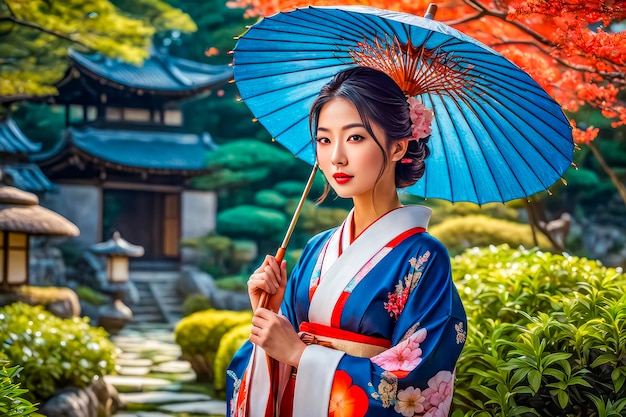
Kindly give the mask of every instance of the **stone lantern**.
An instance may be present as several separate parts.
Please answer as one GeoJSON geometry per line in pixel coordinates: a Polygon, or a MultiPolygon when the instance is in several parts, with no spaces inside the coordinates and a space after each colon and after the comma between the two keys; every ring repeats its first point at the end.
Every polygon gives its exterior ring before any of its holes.
{"type": "Polygon", "coordinates": [[[6,287],[29,285],[29,236],[79,236],[79,230],[74,224],[60,215],[39,205],[39,200],[36,195],[10,186],[0,186],[0,287],[6,287]]]}
{"type": "Polygon", "coordinates": [[[106,270],[107,278],[110,284],[122,284],[128,281],[129,277],[129,257],[142,257],[145,249],[141,246],[131,244],[120,236],[120,233],[116,231],[110,240],[100,243],[92,245],[89,249],[96,254],[106,256],[106,270]]]}
{"type": "Polygon", "coordinates": [[[111,296],[111,303],[100,307],[98,325],[103,326],[110,334],[117,334],[126,324],[132,317],[132,310],[121,301],[126,290],[129,277],[129,257],[139,257],[144,255],[144,247],[131,244],[120,236],[119,232],[115,232],[110,240],[92,245],[90,246],[90,250],[95,254],[106,257],[106,273],[108,281],[108,288],[102,290],[111,296]]]}

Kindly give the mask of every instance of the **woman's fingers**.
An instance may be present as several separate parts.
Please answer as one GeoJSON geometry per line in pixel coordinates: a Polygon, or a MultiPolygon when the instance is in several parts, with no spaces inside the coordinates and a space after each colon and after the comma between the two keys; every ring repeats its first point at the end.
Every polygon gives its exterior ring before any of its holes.
{"type": "Polygon", "coordinates": [[[259,289],[264,291],[270,294],[274,294],[277,290],[279,286],[275,283],[275,279],[268,278],[267,274],[263,273],[259,274],[253,274],[250,278],[248,282],[249,288],[254,289],[259,289]]]}

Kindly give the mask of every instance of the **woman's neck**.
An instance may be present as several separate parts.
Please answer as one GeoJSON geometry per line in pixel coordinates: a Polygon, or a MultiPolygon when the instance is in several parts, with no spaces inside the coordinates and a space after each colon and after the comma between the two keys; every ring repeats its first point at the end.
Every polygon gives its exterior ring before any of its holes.
{"type": "Polygon", "coordinates": [[[354,198],[353,231],[353,238],[356,239],[364,230],[381,217],[390,211],[402,206],[397,194],[394,189],[393,195],[388,198],[380,198],[375,201],[369,195],[369,201],[354,198]]]}

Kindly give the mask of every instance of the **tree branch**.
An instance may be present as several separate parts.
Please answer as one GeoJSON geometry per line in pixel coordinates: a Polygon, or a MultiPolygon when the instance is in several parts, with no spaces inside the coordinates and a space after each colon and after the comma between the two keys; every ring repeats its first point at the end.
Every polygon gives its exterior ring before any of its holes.
{"type": "Polygon", "coordinates": [[[9,16],[0,18],[0,22],[11,22],[21,26],[31,28],[39,31],[56,37],[65,40],[78,44],[87,48],[91,49],[90,47],[82,42],[72,38],[71,36],[48,29],[42,26],[35,23],[19,19],[13,15],[9,16]]]}
{"type": "Polygon", "coordinates": [[[495,48],[501,46],[512,45],[512,44],[532,46],[538,49],[542,53],[554,60],[563,66],[576,71],[596,74],[601,76],[606,79],[623,76],[623,73],[619,72],[603,72],[591,67],[581,66],[574,65],[558,57],[553,56],[550,52],[537,43],[532,41],[510,40],[501,40],[501,43],[494,43],[490,44],[490,47],[495,48]]]}
{"type": "Polygon", "coordinates": [[[558,46],[540,34],[534,31],[528,27],[518,22],[514,21],[510,21],[506,19],[508,12],[499,12],[488,8],[477,2],[473,0],[463,0],[464,3],[478,11],[484,15],[494,17],[506,22],[510,24],[538,41],[543,44],[553,47],[558,46]]]}

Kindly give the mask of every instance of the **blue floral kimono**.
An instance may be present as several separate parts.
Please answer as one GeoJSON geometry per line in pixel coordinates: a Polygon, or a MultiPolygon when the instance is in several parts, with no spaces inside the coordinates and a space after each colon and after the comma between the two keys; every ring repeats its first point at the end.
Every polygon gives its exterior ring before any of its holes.
{"type": "Polygon", "coordinates": [[[265,416],[270,383],[276,388],[279,404],[288,395],[293,402],[293,416],[312,417],[412,416],[447,417],[452,401],[455,365],[466,338],[466,316],[451,275],[449,256],[444,246],[425,231],[431,210],[422,206],[407,206],[388,212],[353,241],[350,236],[351,213],[341,226],[311,238],[289,280],[281,310],[308,345],[296,370],[281,364],[270,379],[266,358],[262,349],[247,342],[235,355],[228,371],[227,398],[229,416],[265,416]]]}

